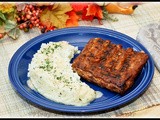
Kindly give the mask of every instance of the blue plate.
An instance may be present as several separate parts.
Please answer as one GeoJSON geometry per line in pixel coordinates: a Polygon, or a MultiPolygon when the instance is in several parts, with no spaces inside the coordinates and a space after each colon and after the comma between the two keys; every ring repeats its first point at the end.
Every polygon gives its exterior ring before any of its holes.
{"type": "Polygon", "coordinates": [[[107,29],[95,27],[76,27],[74,28],[66,28],[57,30],[43,34],[32,39],[27,42],[18,49],[15,53],[11,59],[9,64],[8,71],[9,77],[13,87],[20,95],[21,97],[35,105],[44,108],[51,110],[61,111],[62,112],[83,113],[90,112],[94,112],[111,109],[111,108],[115,108],[120,106],[129,104],[129,102],[138,98],[148,87],[151,82],[154,72],[154,64],[151,56],[147,49],[141,44],[132,38],[122,33],[107,29]],[[149,55],[149,59],[143,68],[141,72],[137,78],[136,78],[135,82],[131,88],[122,96],[116,93],[110,91],[106,89],[100,87],[94,84],[88,82],[82,79],[82,81],[86,82],[89,86],[95,90],[100,91],[104,94],[102,97],[95,100],[88,105],[87,106],[79,107],[68,105],[66,105],[54,102],[44,97],[40,94],[30,89],[27,84],[28,77],[27,76],[28,68],[28,64],[30,63],[33,56],[37,51],[40,47],[42,43],[48,43],[49,41],[53,41],[55,42],[63,40],[67,41],[71,44],[75,46],[78,46],[81,51],[83,48],[90,39],[95,37],[99,37],[103,39],[108,39],[112,41],[113,43],[118,44],[122,44],[124,48],[131,47],[135,50],[137,51],[141,51],[142,50],[149,55]]]}

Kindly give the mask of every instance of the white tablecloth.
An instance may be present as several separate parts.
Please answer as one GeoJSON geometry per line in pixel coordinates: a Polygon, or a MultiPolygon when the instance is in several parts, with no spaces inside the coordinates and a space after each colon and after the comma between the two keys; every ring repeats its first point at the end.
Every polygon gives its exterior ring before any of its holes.
{"type": "MultiPolygon", "coordinates": [[[[27,102],[18,95],[13,88],[10,82],[8,75],[8,68],[9,62],[12,56],[16,51],[19,47],[31,39],[41,34],[41,32],[37,29],[33,29],[28,32],[29,33],[23,33],[25,32],[21,31],[21,35],[19,39],[17,40],[13,40],[7,37],[0,41],[0,81],[1,79],[0,88],[0,117],[43,117],[48,118],[46,117],[66,118],[71,117],[71,118],[88,117],[92,118],[99,117],[117,117],[126,113],[132,112],[149,107],[151,106],[160,104],[160,74],[157,70],[155,67],[155,72],[151,83],[149,87],[145,92],[145,93],[135,100],[130,103],[113,110],[109,111],[105,111],[96,113],[88,114],[75,114],[61,113],[53,111],[49,111],[43,110],[27,102]]],[[[135,10],[133,15],[114,14],[114,17],[116,17],[120,20],[116,22],[108,21],[109,20],[103,21],[103,25],[99,25],[97,20],[92,21],[94,22],[85,21],[81,21],[78,23],[82,26],[94,26],[99,27],[106,28],[118,31],[127,35],[135,39],[136,39],[137,35],[139,31],[142,27],[151,23],[159,22],[160,18],[160,5],[159,1],[154,3],[148,3],[140,5],[139,6],[136,10],[135,10]]]]}

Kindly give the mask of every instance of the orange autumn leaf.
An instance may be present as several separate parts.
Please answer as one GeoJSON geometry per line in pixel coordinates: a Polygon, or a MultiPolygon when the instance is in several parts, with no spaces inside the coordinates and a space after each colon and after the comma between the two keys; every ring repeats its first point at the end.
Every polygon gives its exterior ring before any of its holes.
{"type": "Polygon", "coordinates": [[[76,14],[76,12],[72,10],[72,11],[65,13],[70,16],[68,17],[70,18],[66,21],[66,25],[67,27],[71,27],[78,26],[78,21],[80,17],[76,14]]]}
{"type": "Polygon", "coordinates": [[[69,3],[63,4],[57,3],[57,4],[55,3],[52,8],[52,9],[47,8],[42,12],[40,16],[40,20],[41,24],[45,25],[47,28],[51,27],[55,26],[53,27],[60,28],[65,28],[66,26],[66,22],[69,18],[69,15],[65,14],[68,12],[72,10],[72,8],[69,3]]]}
{"type": "Polygon", "coordinates": [[[101,21],[103,17],[103,15],[101,7],[96,4],[89,4],[88,6],[84,8],[82,15],[82,20],[86,20],[91,21],[95,18],[97,18],[98,19],[100,24],[102,24],[101,21]]]}
{"type": "Polygon", "coordinates": [[[74,2],[76,3],[71,3],[71,5],[74,11],[77,12],[83,11],[86,6],[88,6],[89,3],[84,2],[86,3],[81,2],[83,3],[78,3],[74,2]]]}
{"type": "Polygon", "coordinates": [[[101,7],[96,4],[89,4],[87,10],[86,16],[94,16],[98,18],[99,20],[103,18],[103,15],[101,7]]]}
{"type": "Polygon", "coordinates": [[[85,7],[82,13],[82,20],[92,21],[94,18],[94,17],[95,16],[91,15],[86,16],[87,12],[87,10],[88,6],[86,7],[85,7]]]}

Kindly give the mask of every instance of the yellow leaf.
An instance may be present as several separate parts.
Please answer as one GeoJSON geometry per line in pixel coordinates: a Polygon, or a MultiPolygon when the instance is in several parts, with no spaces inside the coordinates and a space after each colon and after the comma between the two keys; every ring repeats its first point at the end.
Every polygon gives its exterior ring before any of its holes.
{"type": "Polygon", "coordinates": [[[0,33],[5,33],[4,25],[3,25],[1,26],[0,27],[0,33]]]}
{"type": "Polygon", "coordinates": [[[0,11],[3,13],[9,13],[14,11],[15,4],[13,3],[5,3],[1,2],[0,5],[0,11]]]}
{"type": "Polygon", "coordinates": [[[66,26],[66,22],[69,17],[67,16],[69,15],[63,14],[61,15],[52,15],[51,17],[52,21],[53,19],[52,26],[54,26],[58,28],[62,28],[66,27],[65,24],[66,26]]]}
{"type": "Polygon", "coordinates": [[[43,11],[40,17],[40,19],[41,23],[49,28],[50,27],[55,26],[57,28],[62,28],[66,27],[66,22],[68,18],[69,20],[69,16],[65,13],[71,11],[72,9],[70,5],[71,4],[65,4],[55,3],[52,8],[52,10],[51,10],[47,8],[43,11]]]}
{"type": "Polygon", "coordinates": [[[52,8],[53,12],[56,14],[65,14],[67,12],[71,11],[72,9],[71,5],[68,3],[55,3],[52,8]]]}

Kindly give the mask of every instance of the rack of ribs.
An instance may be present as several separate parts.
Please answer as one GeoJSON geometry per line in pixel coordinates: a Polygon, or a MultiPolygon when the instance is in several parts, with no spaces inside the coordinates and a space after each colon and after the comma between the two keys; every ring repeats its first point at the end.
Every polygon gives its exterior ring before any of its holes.
{"type": "Polygon", "coordinates": [[[81,52],[74,60],[72,64],[72,67],[74,71],[78,73],[81,77],[88,81],[96,84],[111,91],[113,91],[122,95],[130,88],[131,88],[133,84],[135,79],[142,70],[142,69],[147,61],[149,56],[147,54],[142,51],[134,51],[133,48],[128,48],[124,49],[121,44],[115,44],[113,43],[109,40],[104,40],[100,38],[93,38],[89,40],[89,41],[81,52]]]}

